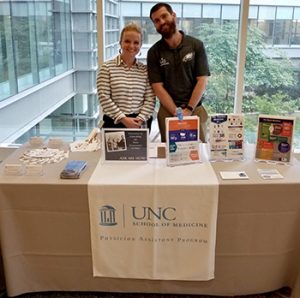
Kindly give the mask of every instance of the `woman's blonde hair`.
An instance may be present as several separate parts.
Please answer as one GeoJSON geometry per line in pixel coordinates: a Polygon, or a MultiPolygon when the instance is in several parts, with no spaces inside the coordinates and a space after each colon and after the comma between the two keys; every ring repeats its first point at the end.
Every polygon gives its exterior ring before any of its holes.
{"type": "Polygon", "coordinates": [[[140,34],[141,36],[141,43],[143,39],[143,33],[141,28],[138,24],[134,22],[129,22],[131,23],[126,24],[124,28],[122,30],[120,36],[120,40],[119,42],[121,43],[124,33],[124,32],[133,31],[134,31],[140,34]]]}

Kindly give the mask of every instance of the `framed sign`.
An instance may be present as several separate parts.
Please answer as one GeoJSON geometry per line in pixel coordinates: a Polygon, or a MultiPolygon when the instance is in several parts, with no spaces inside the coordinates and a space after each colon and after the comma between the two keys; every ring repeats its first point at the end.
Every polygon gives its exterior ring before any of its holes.
{"type": "Polygon", "coordinates": [[[166,118],[167,145],[166,148],[167,165],[172,166],[183,164],[199,162],[200,161],[199,144],[199,120],[198,116],[189,116],[185,117],[181,120],[176,117],[166,118]]]}
{"type": "Polygon", "coordinates": [[[125,161],[144,162],[148,161],[148,156],[149,134],[148,129],[103,129],[103,145],[104,161],[125,161]]]}
{"type": "Polygon", "coordinates": [[[255,159],[274,161],[283,162],[290,162],[292,150],[293,136],[295,121],[294,117],[277,116],[267,115],[259,115],[258,120],[258,127],[256,148],[255,159]]]}

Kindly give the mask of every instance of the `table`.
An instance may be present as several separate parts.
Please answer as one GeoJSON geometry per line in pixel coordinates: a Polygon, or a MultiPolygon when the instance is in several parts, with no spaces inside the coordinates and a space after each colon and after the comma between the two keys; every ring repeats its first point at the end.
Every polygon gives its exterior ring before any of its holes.
{"type": "MultiPolygon", "coordinates": [[[[244,162],[217,162],[212,164],[219,180],[219,201],[215,269],[215,280],[202,282],[190,281],[161,281],[134,279],[93,278],[90,239],[87,187],[88,181],[99,159],[99,152],[91,153],[71,153],[70,159],[86,159],[89,166],[80,180],[68,181],[57,178],[65,163],[47,165],[45,175],[38,177],[8,177],[3,175],[3,165],[0,166],[0,238],[8,296],[13,296],[28,292],[49,291],[93,291],[174,293],[221,295],[238,295],[260,293],[275,290],[284,286],[293,287],[293,297],[300,297],[300,241],[299,237],[300,211],[300,161],[294,158],[291,166],[272,165],[255,163],[250,156],[244,162]],[[257,167],[275,167],[285,176],[284,180],[263,181],[257,174],[257,167]],[[251,179],[243,181],[223,180],[219,177],[219,170],[245,170],[251,179]]],[[[5,162],[16,162],[24,147],[13,153],[5,162]]],[[[189,166],[180,166],[183,175],[188,175],[189,166]]],[[[172,171],[178,171],[180,167],[173,167],[172,171]]]]}
{"type": "MultiPolygon", "coordinates": [[[[3,265],[1,251],[1,243],[0,245],[0,291],[5,289],[5,281],[4,276],[3,265]]],[[[7,147],[0,147],[0,163],[7,157],[15,150],[15,148],[7,147]]]]}

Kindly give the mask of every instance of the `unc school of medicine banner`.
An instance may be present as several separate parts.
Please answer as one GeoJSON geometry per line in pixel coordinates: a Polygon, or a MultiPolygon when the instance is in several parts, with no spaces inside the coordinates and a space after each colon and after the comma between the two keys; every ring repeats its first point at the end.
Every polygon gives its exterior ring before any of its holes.
{"type": "Polygon", "coordinates": [[[103,164],[99,163],[90,179],[88,187],[93,267],[94,276],[122,278],[173,280],[208,280],[214,278],[215,247],[218,196],[218,186],[217,179],[209,163],[198,164],[189,166],[183,166],[181,170],[155,164],[131,165],[103,164]],[[164,177],[173,182],[169,175],[173,175],[174,185],[170,185],[168,180],[164,185],[164,177]]]}

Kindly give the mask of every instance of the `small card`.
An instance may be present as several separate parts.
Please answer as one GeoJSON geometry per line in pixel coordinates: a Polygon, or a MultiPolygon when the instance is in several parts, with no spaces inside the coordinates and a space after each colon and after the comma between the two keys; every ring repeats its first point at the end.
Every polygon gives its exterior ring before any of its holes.
{"type": "Polygon", "coordinates": [[[279,172],[277,169],[259,169],[257,170],[260,175],[262,178],[267,180],[270,179],[282,179],[284,178],[279,172]]]}
{"type": "Polygon", "coordinates": [[[80,174],[83,172],[87,165],[87,162],[83,160],[72,160],[68,161],[60,175],[60,178],[63,179],[78,179],[80,178],[80,174]]]}
{"type": "Polygon", "coordinates": [[[28,176],[42,176],[43,174],[43,166],[41,165],[26,165],[25,168],[25,174],[28,176]]]}
{"type": "Polygon", "coordinates": [[[24,172],[22,164],[6,164],[4,168],[4,174],[7,175],[15,176],[19,176],[23,175],[23,171],[24,172]]]}
{"type": "Polygon", "coordinates": [[[245,171],[220,171],[220,175],[222,179],[227,180],[242,180],[249,179],[249,178],[245,171]]]}

